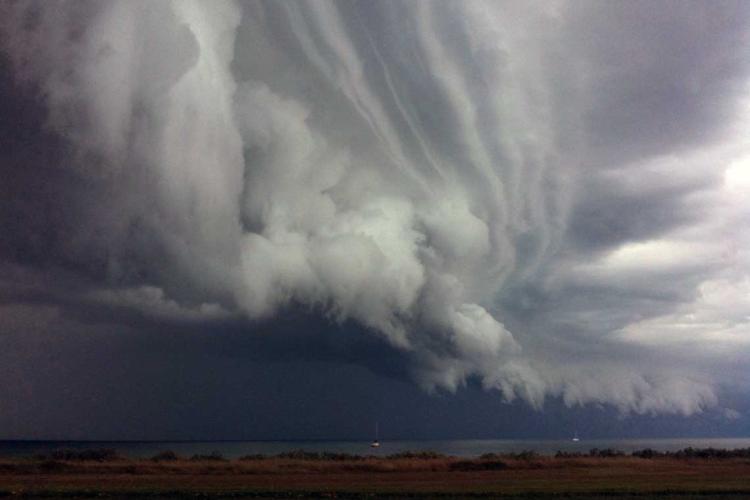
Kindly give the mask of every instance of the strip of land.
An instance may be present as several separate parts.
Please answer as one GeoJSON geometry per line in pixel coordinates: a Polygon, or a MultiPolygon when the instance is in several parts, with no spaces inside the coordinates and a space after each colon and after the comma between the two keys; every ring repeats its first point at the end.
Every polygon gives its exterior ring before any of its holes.
{"type": "Polygon", "coordinates": [[[750,457],[739,455],[645,455],[651,458],[613,453],[549,457],[532,454],[488,455],[472,459],[442,456],[434,453],[408,453],[386,457],[374,457],[296,452],[271,457],[253,456],[228,461],[218,455],[179,457],[171,453],[163,453],[151,459],[131,459],[109,452],[65,452],[31,458],[0,458],[0,495],[14,497],[140,497],[166,498],[183,496],[281,498],[316,497],[363,498],[392,497],[499,497],[548,498],[552,497],[623,498],[733,498],[750,497],[750,457]]]}

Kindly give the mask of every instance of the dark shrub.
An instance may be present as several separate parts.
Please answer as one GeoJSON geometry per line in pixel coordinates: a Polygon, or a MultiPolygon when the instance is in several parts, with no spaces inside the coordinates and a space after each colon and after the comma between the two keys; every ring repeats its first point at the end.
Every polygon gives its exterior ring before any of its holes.
{"type": "Polygon", "coordinates": [[[252,461],[263,460],[267,458],[265,455],[261,454],[249,454],[251,455],[246,455],[239,458],[240,461],[252,461]]]}
{"type": "Polygon", "coordinates": [[[51,455],[53,460],[80,460],[103,461],[115,460],[120,458],[115,449],[98,449],[82,450],[63,449],[53,451],[51,455]]]}
{"type": "Polygon", "coordinates": [[[631,455],[635,457],[646,458],[666,457],[684,459],[692,458],[711,459],[744,458],[750,458],[750,448],[726,449],[707,448],[703,449],[689,447],[676,451],[670,451],[662,452],[648,448],[646,449],[634,451],[631,455]]]}
{"type": "Polygon", "coordinates": [[[690,447],[667,455],[679,458],[714,458],[718,459],[733,458],[750,458],[750,448],[728,450],[724,449],[707,448],[705,449],[695,449],[690,447]]]}
{"type": "Polygon", "coordinates": [[[624,453],[621,451],[609,448],[603,449],[594,448],[590,450],[589,455],[592,457],[604,458],[608,458],[619,457],[624,456],[624,453]]]}
{"type": "Polygon", "coordinates": [[[450,464],[450,469],[460,471],[475,471],[498,470],[508,469],[508,464],[500,460],[461,460],[450,464]]]}
{"type": "Polygon", "coordinates": [[[631,455],[635,457],[650,459],[662,456],[665,454],[649,448],[645,448],[647,449],[637,450],[632,452],[631,455]]]}
{"type": "Polygon", "coordinates": [[[214,451],[210,454],[196,454],[191,457],[190,460],[197,461],[226,461],[227,459],[222,456],[218,451],[214,451]]]}
{"type": "Polygon", "coordinates": [[[364,460],[362,456],[345,453],[324,452],[320,453],[316,452],[310,452],[303,450],[291,450],[293,451],[284,452],[277,455],[278,458],[300,460],[316,460],[335,461],[347,461],[364,460]]]}
{"type": "Polygon", "coordinates": [[[354,461],[363,460],[364,457],[347,453],[342,453],[324,452],[321,456],[322,460],[341,461],[354,461]]]}
{"type": "Polygon", "coordinates": [[[321,460],[321,454],[316,452],[310,452],[300,449],[296,450],[293,450],[286,452],[281,453],[276,456],[279,458],[285,459],[304,460],[321,460]]]}
{"type": "Polygon", "coordinates": [[[518,453],[512,453],[508,455],[509,457],[522,460],[532,460],[537,459],[541,456],[537,452],[530,450],[525,450],[518,453]]]}
{"type": "Polygon", "coordinates": [[[178,460],[179,457],[174,451],[168,450],[167,451],[163,451],[151,457],[151,460],[156,461],[171,461],[178,460]]]}
{"type": "Polygon", "coordinates": [[[387,456],[388,459],[434,459],[447,458],[447,456],[443,454],[432,451],[420,451],[416,452],[412,451],[399,452],[401,453],[392,454],[387,456]]]}

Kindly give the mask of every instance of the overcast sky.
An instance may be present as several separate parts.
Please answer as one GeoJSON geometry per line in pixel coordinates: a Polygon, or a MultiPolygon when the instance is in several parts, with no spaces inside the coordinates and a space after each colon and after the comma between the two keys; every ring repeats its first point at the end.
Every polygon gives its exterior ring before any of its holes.
{"type": "Polygon", "coordinates": [[[750,433],[750,3],[744,1],[517,2],[307,1],[22,1],[0,2],[0,438],[365,438],[377,418],[385,435],[403,437],[564,437],[574,432],[598,436],[737,435],[750,433]]]}

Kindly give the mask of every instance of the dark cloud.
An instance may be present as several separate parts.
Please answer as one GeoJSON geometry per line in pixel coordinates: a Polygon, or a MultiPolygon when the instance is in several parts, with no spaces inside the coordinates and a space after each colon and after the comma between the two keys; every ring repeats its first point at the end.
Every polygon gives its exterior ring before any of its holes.
{"type": "Polygon", "coordinates": [[[661,2],[657,4],[639,1],[610,6],[595,2],[580,2],[570,7],[577,12],[571,18],[571,44],[578,55],[584,58],[584,68],[591,83],[586,117],[588,142],[591,150],[586,163],[594,167],[618,166],[622,163],[708,144],[721,135],[736,116],[734,97],[744,91],[749,61],[735,48],[748,42],[747,26],[750,10],[744,2],[724,1],[709,5],[699,2],[661,2]]]}
{"type": "MultiPolygon", "coordinates": [[[[78,430],[103,418],[96,404],[127,414],[126,401],[144,400],[143,409],[103,432],[114,435],[153,416],[160,404],[169,406],[149,435],[172,432],[174,422],[193,407],[188,433],[211,435],[212,418],[228,418],[237,430],[241,414],[263,423],[263,437],[290,427],[292,421],[275,426],[270,415],[292,411],[299,394],[318,423],[345,397],[358,401],[345,416],[360,418],[373,408],[355,393],[381,384],[393,389],[395,402],[420,398],[415,415],[445,407],[450,421],[469,425],[457,408],[464,403],[499,412],[487,398],[521,399],[533,407],[610,404],[619,412],[693,414],[721,404],[720,395],[745,391],[717,370],[715,351],[747,352],[749,303],[725,298],[744,296],[750,259],[739,249],[750,240],[739,225],[747,213],[743,192],[748,150],[742,136],[750,11],[744,2],[572,4],[352,2],[331,3],[216,2],[209,5],[139,2],[108,4],[28,1],[0,6],[0,178],[0,324],[6,377],[17,382],[3,397],[16,402],[2,418],[18,433],[55,434],[61,426],[18,423],[36,409],[45,418],[56,404],[69,422],[88,411],[78,430]],[[433,391],[459,391],[451,403],[417,395],[406,379],[433,391]],[[256,413],[238,397],[244,390],[253,401],[269,401],[269,410],[256,413]],[[118,356],[111,376],[96,378],[118,356]],[[690,343],[674,332],[688,327],[690,343]],[[190,403],[191,379],[198,385],[190,403]]],[[[305,427],[310,437],[329,432],[305,427]]]]}

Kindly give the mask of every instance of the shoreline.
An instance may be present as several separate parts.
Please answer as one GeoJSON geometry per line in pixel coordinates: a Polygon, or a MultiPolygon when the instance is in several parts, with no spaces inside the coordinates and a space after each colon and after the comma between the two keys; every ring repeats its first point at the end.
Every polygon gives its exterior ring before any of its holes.
{"type": "Polygon", "coordinates": [[[735,449],[750,448],[750,438],[695,438],[679,439],[666,438],[660,439],[587,439],[575,442],[569,439],[565,440],[447,440],[387,440],[379,449],[372,449],[369,441],[340,441],[300,440],[248,441],[241,440],[225,441],[70,441],[57,440],[33,441],[22,440],[0,441],[0,456],[15,457],[28,457],[40,454],[49,454],[56,450],[64,449],[81,450],[100,448],[114,449],[131,458],[149,458],[162,450],[170,450],[187,457],[197,453],[209,453],[218,449],[225,457],[235,459],[248,454],[274,455],[300,449],[321,453],[330,452],[365,455],[386,456],[411,450],[430,450],[447,455],[473,458],[486,453],[516,453],[531,451],[547,456],[552,456],[559,451],[571,453],[586,453],[592,448],[621,450],[627,454],[643,449],[650,449],[673,452],[689,447],[696,449],[735,449]]]}

